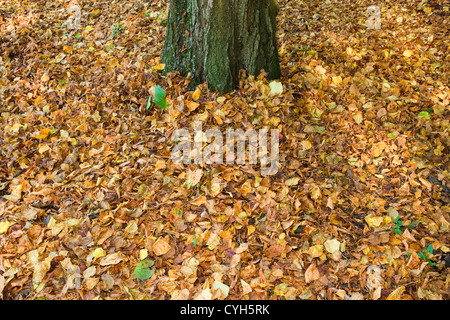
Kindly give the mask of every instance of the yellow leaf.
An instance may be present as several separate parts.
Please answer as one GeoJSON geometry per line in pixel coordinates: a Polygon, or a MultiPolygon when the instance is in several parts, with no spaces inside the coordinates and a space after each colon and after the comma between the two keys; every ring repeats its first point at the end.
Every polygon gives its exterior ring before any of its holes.
{"type": "Polygon", "coordinates": [[[301,142],[302,145],[304,149],[302,150],[308,150],[312,148],[312,145],[310,141],[309,140],[305,140],[301,142]]]}
{"type": "Polygon", "coordinates": [[[342,77],[340,76],[334,76],[336,77],[332,77],[332,82],[335,86],[339,86],[342,82],[342,77]]]}
{"type": "Polygon", "coordinates": [[[212,294],[210,289],[208,288],[207,288],[202,291],[196,296],[195,296],[194,300],[211,300],[212,298],[212,294]]]}
{"type": "Polygon", "coordinates": [[[353,118],[355,122],[355,123],[360,124],[361,124],[363,120],[363,116],[362,113],[358,112],[358,113],[353,114],[353,118]]]}
{"type": "Polygon", "coordinates": [[[40,262],[36,264],[35,263],[34,269],[33,276],[32,280],[34,288],[37,288],[44,278],[47,272],[50,268],[50,265],[49,265],[44,262],[40,262]]]}
{"type": "Polygon", "coordinates": [[[208,247],[208,249],[213,250],[221,243],[220,237],[216,234],[215,233],[211,233],[209,237],[206,242],[206,244],[208,247]]]}
{"type": "Polygon", "coordinates": [[[212,290],[220,290],[220,298],[223,299],[224,299],[228,296],[229,292],[229,286],[226,285],[216,280],[216,281],[213,282],[212,286],[212,290]]]}
{"type": "Polygon", "coordinates": [[[271,124],[275,127],[277,127],[281,121],[282,120],[278,117],[271,117],[269,120],[271,124]]]}
{"type": "Polygon", "coordinates": [[[320,188],[316,185],[312,185],[311,188],[312,186],[311,193],[311,199],[316,200],[321,196],[321,192],[320,188]]]}
{"type": "Polygon", "coordinates": [[[51,130],[52,129],[46,128],[43,129],[39,131],[41,132],[39,134],[34,137],[37,139],[46,139],[48,136],[51,130]]]}
{"type": "Polygon", "coordinates": [[[432,13],[432,8],[430,7],[425,7],[424,6],[423,11],[428,15],[432,13]]]}
{"type": "Polygon", "coordinates": [[[200,88],[197,87],[195,91],[194,92],[192,97],[194,101],[197,101],[200,97],[202,92],[201,92],[200,88]]]}
{"type": "Polygon", "coordinates": [[[273,81],[269,83],[270,90],[270,94],[271,96],[278,95],[283,93],[283,86],[281,82],[275,81],[273,81]]]}
{"type": "Polygon", "coordinates": [[[442,246],[439,248],[442,252],[446,253],[450,252],[450,248],[446,246],[442,246]]]}
{"type": "Polygon", "coordinates": [[[307,252],[312,258],[316,258],[321,256],[323,253],[323,245],[315,245],[310,247],[307,252]]]}
{"type": "Polygon", "coordinates": [[[89,31],[93,30],[93,27],[91,26],[87,26],[85,29],[85,31],[89,32],[89,31]]]}
{"type": "Polygon", "coordinates": [[[17,184],[19,185],[14,185],[10,187],[11,189],[11,195],[15,197],[20,198],[22,194],[23,184],[17,184]]]}
{"type": "Polygon", "coordinates": [[[365,217],[366,222],[367,222],[370,227],[378,227],[382,224],[384,220],[383,216],[374,216],[371,214],[369,214],[369,215],[365,217]]]}
{"type": "Polygon", "coordinates": [[[159,64],[156,66],[152,68],[155,70],[164,70],[165,66],[165,64],[159,64]]]}
{"type": "Polygon", "coordinates": [[[57,55],[54,60],[53,63],[55,63],[55,64],[60,62],[64,59],[66,55],[63,53],[61,53],[57,55]]]}
{"type": "Polygon", "coordinates": [[[405,288],[406,287],[402,286],[396,289],[392,292],[389,295],[386,299],[387,300],[398,300],[402,297],[401,296],[405,290],[405,288]]]}
{"type": "Polygon", "coordinates": [[[127,225],[124,231],[125,234],[131,234],[131,235],[137,232],[138,228],[138,226],[136,222],[136,220],[131,220],[127,225]]]}
{"type": "Polygon", "coordinates": [[[293,186],[298,185],[299,181],[300,181],[300,177],[294,177],[290,178],[285,181],[285,185],[288,186],[293,186]]]}
{"type": "Polygon", "coordinates": [[[331,240],[327,240],[324,244],[324,246],[327,251],[328,252],[332,254],[338,251],[339,251],[340,247],[340,243],[337,239],[333,239],[331,240]]]}
{"type": "Polygon", "coordinates": [[[42,154],[51,149],[50,148],[47,144],[43,143],[45,144],[39,144],[38,151],[40,151],[38,152],[42,154]]]}
{"type": "Polygon", "coordinates": [[[146,249],[141,249],[139,252],[139,254],[140,260],[144,260],[148,255],[148,250],[146,249]]]}
{"type": "Polygon", "coordinates": [[[212,197],[216,197],[222,191],[222,187],[220,181],[219,181],[215,178],[214,177],[210,186],[210,196],[212,197]]]}
{"type": "Polygon", "coordinates": [[[20,129],[20,128],[24,127],[19,123],[15,123],[11,128],[11,131],[14,133],[18,133],[20,129]]]}
{"type": "Polygon", "coordinates": [[[248,235],[251,235],[255,230],[255,226],[251,225],[249,225],[247,226],[248,230],[248,235]]]}
{"type": "Polygon", "coordinates": [[[68,131],[62,129],[61,128],[60,133],[61,138],[69,138],[69,134],[68,131]]]}
{"type": "Polygon", "coordinates": [[[95,249],[92,253],[92,256],[95,258],[97,258],[105,256],[106,254],[105,250],[101,248],[99,248],[95,249]]]}
{"type": "Polygon", "coordinates": [[[44,82],[48,82],[50,78],[46,72],[41,78],[41,81],[44,82]]]}
{"type": "Polygon", "coordinates": [[[9,228],[11,224],[9,221],[2,221],[4,222],[0,222],[0,234],[6,233],[9,228]]]}
{"type": "Polygon", "coordinates": [[[413,55],[413,51],[411,50],[406,50],[403,52],[403,56],[406,57],[411,57],[413,55]]]}

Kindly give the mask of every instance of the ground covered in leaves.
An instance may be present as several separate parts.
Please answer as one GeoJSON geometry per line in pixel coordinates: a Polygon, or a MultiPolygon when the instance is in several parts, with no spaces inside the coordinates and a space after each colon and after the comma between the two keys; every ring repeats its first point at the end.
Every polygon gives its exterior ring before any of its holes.
{"type": "Polygon", "coordinates": [[[68,29],[75,13],[66,1],[0,0],[0,296],[4,299],[450,299],[449,184],[449,2],[388,0],[381,5],[381,29],[369,29],[365,26],[369,1],[280,1],[279,32],[283,93],[272,96],[268,80],[243,76],[240,89],[223,96],[202,88],[188,92],[186,79],[171,73],[164,77],[160,59],[168,10],[166,1],[78,1],[81,16],[80,29],[68,29]],[[258,165],[180,165],[171,162],[172,132],[179,128],[189,128],[195,120],[203,120],[203,128],[280,129],[280,168],[277,175],[262,177],[258,165]],[[151,88],[159,84],[167,93],[168,108],[146,107],[151,88]]]}

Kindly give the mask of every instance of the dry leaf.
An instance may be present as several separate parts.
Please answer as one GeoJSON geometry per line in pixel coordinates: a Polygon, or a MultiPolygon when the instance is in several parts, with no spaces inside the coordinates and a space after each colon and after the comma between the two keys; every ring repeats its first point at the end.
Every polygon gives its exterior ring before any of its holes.
{"type": "Polygon", "coordinates": [[[102,266],[113,265],[117,264],[123,260],[123,257],[121,253],[120,252],[116,252],[108,255],[101,259],[99,264],[102,266]]]}
{"type": "Polygon", "coordinates": [[[165,254],[171,249],[171,247],[164,239],[160,237],[154,244],[153,242],[152,248],[153,252],[158,256],[165,254]]]}
{"type": "Polygon", "coordinates": [[[389,294],[389,296],[385,299],[388,300],[400,300],[402,295],[405,290],[405,288],[406,287],[402,286],[400,287],[399,287],[389,294]]]}
{"type": "Polygon", "coordinates": [[[320,274],[318,269],[317,268],[315,263],[312,263],[307,269],[305,272],[305,279],[306,283],[309,283],[316,280],[320,278],[320,274]]]}

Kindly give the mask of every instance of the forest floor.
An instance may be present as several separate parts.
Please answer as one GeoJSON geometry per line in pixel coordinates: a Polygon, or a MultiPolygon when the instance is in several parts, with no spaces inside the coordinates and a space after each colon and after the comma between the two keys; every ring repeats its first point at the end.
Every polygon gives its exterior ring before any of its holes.
{"type": "Polygon", "coordinates": [[[278,40],[281,60],[283,92],[273,95],[269,80],[244,76],[239,89],[223,96],[200,87],[195,91],[187,91],[188,80],[175,74],[163,75],[161,60],[167,14],[167,1],[78,1],[78,8],[63,1],[0,0],[0,297],[4,299],[432,299],[450,299],[450,257],[449,86],[450,17],[448,1],[383,1],[380,10],[380,29],[369,29],[365,22],[378,11],[367,11],[373,1],[280,1],[278,40]],[[280,135],[280,167],[276,175],[261,177],[259,165],[185,165],[173,163],[170,156],[176,142],[170,138],[175,129],[188,127],[196,120],[203,120],[203,128],[279,129],[280,135]],[[169,108],[146,107],[151,90],[157,84],[166,91],[169,108]]]}

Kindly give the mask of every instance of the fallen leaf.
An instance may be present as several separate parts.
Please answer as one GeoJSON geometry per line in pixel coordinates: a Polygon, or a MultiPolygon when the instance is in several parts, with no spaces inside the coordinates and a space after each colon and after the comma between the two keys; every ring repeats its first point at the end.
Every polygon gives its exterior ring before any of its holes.
{"type": "Polygon", "coordinates": [[[283,92],[283,86],[281,82],[277,81],[273,81],[269,83],[270,91],[270,96],[279,95],[281,95],[283,92]]]}
{"type": "Polygon", "coordinates": [[[305,272],[305,279],[306,283],[309,283],[316,280],[320,278],[320,274],[315,263],[312,263],[307,269],[305,272]]]}
{"type": "Polygon", "coordinates": [[[415,53],[411,50],[408,49],[404,51],[403,54],[404,57],[410,57],[415,53]]]}
{"type": "Polygon", "coordinates": [[[389,296],[385,299],[388,300],[400,300],[400,299],[402,295],[405,290],[405,288],[406,287],[403,286],[399,287],[389,294],[389,296]]]}
{"type": "Polygon", "coordinates": [[[200,88],[197,87],[192,96],[192,99],[195,101],[199,100],[200,97],[202,92],[200,88]]]}
{"type": "Polygon", "coordinates": [[[168,252],[171,248],[171,247],[161,236],[154,244],[153,242],[152,248],[153,252],[158,256],[162,255],[168,252]]]}
{"type": "Polygon", "coordinates": [[[336,239],[331,239],[333,240],[329,240],[325,241],[324,246],[327,251],[328,252],[332,254],[338,251],[339,251],[341,243],[336,239]]]}
{"type": "Polygon", "coordinates": [[[6,233],[8,230],[11,224],[9,221],[3,221],[1,222],[0,223],[0,234],[6,233]]]}
{"type": "Polygon", "coordinates": [[[117,264],[123,260],[123,257],[121,253],[120,252],[116,252],[108,255],[101,259],[100,263],[98,263],[102,266],[113,265],[117,264]]]}

